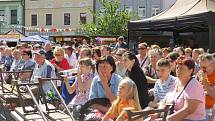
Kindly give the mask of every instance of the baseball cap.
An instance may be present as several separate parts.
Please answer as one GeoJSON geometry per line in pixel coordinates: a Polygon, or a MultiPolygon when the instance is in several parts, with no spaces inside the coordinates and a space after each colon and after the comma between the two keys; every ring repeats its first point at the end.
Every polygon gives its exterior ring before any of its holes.
{"type": "Polygon", "coordinates": [[[46,54],[45,50],[41,49],[42,50],[35,51],[32,53],[40,55],[45,55],[46,54]]]}

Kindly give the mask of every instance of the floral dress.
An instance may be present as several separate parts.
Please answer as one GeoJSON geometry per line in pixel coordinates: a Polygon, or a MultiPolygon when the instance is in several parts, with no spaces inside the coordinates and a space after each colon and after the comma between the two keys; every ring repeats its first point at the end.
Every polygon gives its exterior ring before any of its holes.
{"type": "Polygon", "coordinates": [[[78,81],[82,81],[83,85],[83,87],[87,87],[88,86],[89,88],[84,91],[81,91],[79,87],[78,88],[78,83],[80,83],[76,80],[77,81],[76,84],[77,82],[76,87],[76,95],[70,103],[69,105],[83,105],[88,101],[89,97],[89,96],[90,86],[87,85],[89,81],[92,81],[94,76],[94,74],[90,73],[86,75],[82,74],[81,76],[81,80],[78,81]]]}

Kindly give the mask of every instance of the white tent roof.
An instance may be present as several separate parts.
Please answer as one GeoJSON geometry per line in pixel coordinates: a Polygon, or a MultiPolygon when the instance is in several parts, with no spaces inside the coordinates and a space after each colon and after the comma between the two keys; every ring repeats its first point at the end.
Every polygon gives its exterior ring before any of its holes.
{"type": "Polygon", "coordinates": [[[187,16],[197,14],[205,13],[211,11],[211,12],[215,12],[215,0],[177,0],[170,8],[157,15],[150,18],[144,19],[145,20],[130,21],[133,22],[139,22],[152,21],[163,20],[171,18],[187,16]]]}
{"type": "Polygon", "coordinates": [[[41,37],[42,36],[36,35],[32,36],[29,36],[20,40],[22,42],[42,42],[47,43],[45,42],[50,42],[50,41],[46,39],[41,37]]]}

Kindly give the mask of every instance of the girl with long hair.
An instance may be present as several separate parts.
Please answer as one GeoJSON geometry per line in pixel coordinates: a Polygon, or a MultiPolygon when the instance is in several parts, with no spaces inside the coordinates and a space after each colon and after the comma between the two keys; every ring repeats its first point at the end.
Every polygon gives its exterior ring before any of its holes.
{"type": "Polygon", "coordinates": [[[132,109],[136,111],[139,110],[141,110],[141,107],[139,101],[138,93],[136,84],[129,78],[127,77],[120,81],[117,95],[117,99],[114,101],[112,105],[108,111],[105,115],[103,119],[103,121],[107,121],[111,119],[113,120],[116,119],[118,121],[126,121],[124,120],[128,119],[126,112],[122,109],[128,107],[134,108],[132,109]]]}

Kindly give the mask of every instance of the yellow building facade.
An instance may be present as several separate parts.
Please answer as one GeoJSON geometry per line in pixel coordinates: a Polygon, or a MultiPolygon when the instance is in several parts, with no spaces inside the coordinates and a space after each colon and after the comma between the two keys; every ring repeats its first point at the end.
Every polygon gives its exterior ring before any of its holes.
{"type": "Polygon", "coordinates": [[[91,22],[93,21],[93,17],[90,13],[90,10],[94,10],[94,0],[25,0],[25,26],[26,30],[25,31],[26,35],[33,35],[38,34],[47,36],[58,35],[75,35],[75,32],[79,30],[82,26],[81,24],[91,22]],[[66,32],[63,30],[67,29],[67,31],[66,32]],[[41,29],[42,27],[42,31],[41,33],[41,29]]]}

